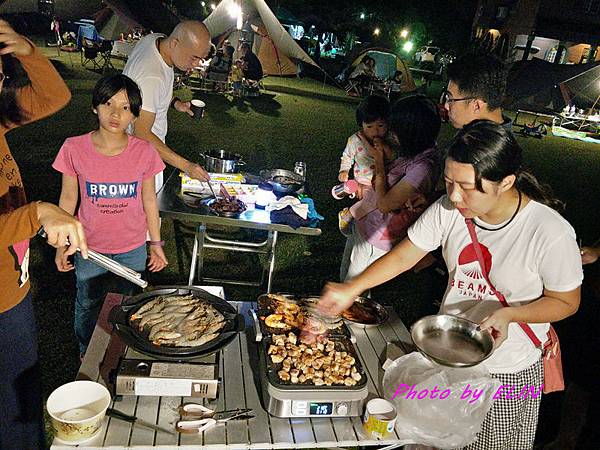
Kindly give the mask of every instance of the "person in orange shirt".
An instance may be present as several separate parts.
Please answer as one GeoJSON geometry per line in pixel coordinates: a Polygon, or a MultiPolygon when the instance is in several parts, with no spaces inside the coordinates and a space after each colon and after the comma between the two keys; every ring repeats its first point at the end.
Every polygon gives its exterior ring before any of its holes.
{"type": "Polygon", "coordinates": [[[37,347],[37,334],[30,290],[28,265],[29,257],[29,241],[42,226],[48,236],[48,242],[55,247],[69,243],[67,252],[71,254],[80,248],[83,256],[87,258],[87,247],[82,226],[75,218],[53,204],[42,202],[27,203],[24,188],[18,166],[8,146],[5,135],[10,130],[50,115],[61,109],[69,102],[71,95],[63,80],[50,63],[29,40],[15,32],[7,22],[0,20],[0,287],[0,372],[2,379],[0,386],[0,448],[23,449],[45,449],[41,384],[37,347]]]}

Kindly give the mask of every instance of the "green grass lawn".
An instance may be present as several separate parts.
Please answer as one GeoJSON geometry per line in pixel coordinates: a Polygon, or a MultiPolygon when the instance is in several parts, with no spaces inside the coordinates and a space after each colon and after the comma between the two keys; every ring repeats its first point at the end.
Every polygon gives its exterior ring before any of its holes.
{"type": "MultiPolygon", "coordinates": [[[[337,279],[344,239],[337,230],[337,211],[349,203],[333,200],[329,190],[336,183],[339,158],[347,138],[356,128],[354,117],[355,102],[348,102],[343,93],[321,83],[309,80],[279,79],[273,77],[266,80],[279,92],[268,91],[256,99],[232,100],[220,95],[201,95],[207,104],[205,119],[198,123],[178,112],[170,116],[168,142],[177,152],[192,160],[200,161],[199,153],[206,150],[220,148],[242,154],[249,172],[257,172],[263,168],[293,168],[295,161],[301,160],[307,163],[308,180],[318,211],[326,217],[319,237],[282,236],[278,249],[274,290],[319,292],[325,281],[337,279]],[[313,91],[317,97],[306,94],[313,91]]],[[[80,68],[78,54],[70,59],[62,53],[57,65],[74,93],[71,104],[53,117],[11,132],[7,138],[21,169],[29,198],[57,202],[60,189],[60,177],[50,166],[65,138],[92,130],[96,122],[91,110],[91,91],[99,75],[80,68]]],[[[525,149],[526,163],[568,203],[566,215],[586,243],[591,244],[599,235],[600,212],[596,206],[600,199],[600,146],[548,136],[542,140],[518,138],[525,149]]],[[[32,245],[31,275],[40,336],[40,348],[45,394],[74,377],[78,368],[78,356],[72,329],[74,293],[74,274],[60,274],[55,270],[53,249],[37,239],[32,245]]],[[[375,291],[374,298],[393,304],[408,325],[424,314],[435,312],[437,308],[432,302],[441,296],[441,281],[429,273],[410,273],[375,291]]],[[[249,256],[212,251],[208,253],[207,271],[248,277],[257,276],[256,261],[249,256]]],[[[172,283],[186,284],[188,273],[178,269],[171,220],[163,220],[163,230],[170,265],[163,272],[147,276],[152,285],[172,283]]],[[[260,293],[254,289],[227,288],[228,298],[239,300],[252,300],[260,293]]],[[[439,141],[442,146],[453,135],[452,127],[444,125],[439,141]]],[[[191,92],[185,91],[179,95],[191,97],[191,92]]]]}

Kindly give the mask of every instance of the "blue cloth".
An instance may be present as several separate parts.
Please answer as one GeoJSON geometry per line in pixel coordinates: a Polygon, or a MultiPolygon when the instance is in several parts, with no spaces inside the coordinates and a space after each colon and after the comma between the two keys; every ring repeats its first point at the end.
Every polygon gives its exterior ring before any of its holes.
{"type": "Polygon", "coordinates": [[[43,424],[43,408],[41,388],[41,378],[38,357],[36,321],[34,315],[31,295],[29,292],[20,303],[7,311],[0,313],[0,372],[2,379],[0,390],[0,449],[31,450],[46,449],[43,424]]]}
{"type": "Polygon", "coordinates": [[[81,50],[83,40],[84,38],[94,42],[99,41],[99,37],[96,29],[94,25],[81,25],[78,30],[77,43],[77,47],[81,50]]]}
{"type": "MultiPolygon", "coordinates": [[[[105,297],[109,291],[125,295],[132,295],[140,291],[134,284],[109,272],[105,269],[88,260],[83,259],[77,252],[75,259],[76,285],[77,290],[74,319],[75,332],[81,353],[85,353],[94,329],[105,297]]],[[[103,254],[111,259],[129,268],[139,272],[144,272],[147,257],[146,244],[127,252],[119,254],[103,254]]]]}
{"type": "Polygon", "coordinates": [[[300,199],[302,203],[303,203],[307,204],[309,208],[308,213],[308,217],[309,221],[311,219],[324,220],[324,217],[317,212],[314,205],[314,201],[312,198],[308,197],[304,197],[300,199]]]}
{"type": "Polygon", "coordinates": [[[295,229],[301,227],[311,227],[315,228],[319,226],[320,221],[324,220],[324,217],[317,212],[314,206],[314,202],[312,198],[300,195],[299,198],[301,202],[308,205],[308,210],[307,219],[304,219],[297,214],[290,206],[277,210],[271,211],[270,216],[271,223],[283,224],[288,225],[295,229]]]}

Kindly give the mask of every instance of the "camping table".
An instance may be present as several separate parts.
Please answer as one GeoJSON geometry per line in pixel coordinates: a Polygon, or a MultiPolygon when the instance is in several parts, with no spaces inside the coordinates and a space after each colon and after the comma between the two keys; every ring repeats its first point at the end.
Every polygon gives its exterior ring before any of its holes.
{"type": "Polygon", "coordinates": [[[111,56],[114,56],[120,58],[127,59],[135,47],[138,41],[125,41],[115,40],[113,43],[113,47],[111,52],[111,56]]]}
{"type": "Polygon", "coordinates": [[[199,283],[204,282],[258,286],[262,285],[266,274],[267,284],[267,292],[271,292],[275,262],[275,252],[279,232],[310,236],[317,236],[321,234],[321,229],[317,228],[302,227],[295,229],[287,225],[275,224],[271,223],[269,213],[263,210],[247,210],[238,218],[221,217],[211,213],[207,206],[191,207],[185,204],[180,192],[181,188],[179,173],[175,171],[168,179],[158,194],[158,204],[161,217],[167,217],[178,220],[196,223],[188,284],[193,285],[197,273],[199,283]],[[261,280],[257,282],[217,278],[207,278],[202,276],[204,252],[204,248],[215,248],[230,251],[265,254],[269,265],[263,269],[261,280]],[[243,239],[225,239],[212,236],[207,232],[207,225],[216,225],[224,227],[250,229],[268,231],[265,241],[255,242],[243,239]]]}
{"type": "Polygon", "coordinates": [[[583,114],[575,113],[577,114],[568,114],[562,113],[555,117],[553,125],[557,125],[566,129],[568,125],[570,125],[577,128],[577,130],[581,130],[585,128],[591,128],[593,127],[598,128],[600,123],[600,117],[583,114]]]}
{"type": "MultiPolygon", "coordinates": [[[[108,448],[113,449],[147,449],[153,447],[165,449],[198,449],[200,445],[205,449],[274,449],[379,446],[386,445],[386,449],[397,448],[410,442],[400,438],[395,432],[383,441],[365,437],[360,417],[344,418],[301,418],[289,419],[270,416],[261,406],[260,395],[253,377],[248,350],[249,337],[246,332],[252,325],[247,313],[250,308],[256,308],[255,302],[230,302],[247,320],[247,329],[220,352],[220,368],[221,384],[218,399],[202,402],[206,406],[219,409],[252,408],[255,418],[245,421],[231,422],[205,432],[201,435],[172,435],[162,432],[158,432],[107,417],[100,435],[84,445],[89,450],[108,448]]],[[[393,310],[389,307],[390,319],[385,325],[368,329],[352,328],[356,341],[356,347],[368,377],[369,398],[383,396],[381,385],[383,373],[381,365],[385,359],[385,350],[388,342],[394,342],[402,347],[411,342],[409,333],[393,310]]],[[[106,298],[77,379],[90,379],[106,385],[103,374],[112,367],[107,361],[116,361],[126,348],[107,322],[108,311],[124,299],[121,295],[109,294],[106,298]]],[[[184,397],[123,396],[122,400],[113,402],[112,407],[169,429],[179,417],[173,409],[185,402],[200,400],[184,397]]],[[[72,450],[70,446],[60,444],[55,441],[50,450],[72,450]]],[[[204,287],[215,294],[223,296],[222,287],[204,287]]]]}
{"type": "Polygon", "coordinates": [[[556,115],[526,110],[519,109],[516,114],[513,123],[514,126],[520,126],[522,127],[524,123],[518,123],[519,115],[525,114],[534,116],[534,119],[530,126],[535,126],[539,118],[547,118],[553,121],[556,117],[556,115]]]}

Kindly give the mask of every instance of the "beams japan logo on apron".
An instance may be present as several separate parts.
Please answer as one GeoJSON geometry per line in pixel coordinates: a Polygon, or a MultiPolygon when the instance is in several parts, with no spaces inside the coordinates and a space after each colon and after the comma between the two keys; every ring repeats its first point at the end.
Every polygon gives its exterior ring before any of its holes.
{"type": "MultiPolygon", "coordinates": [[[[455,289],[463,296],[476,299],[482,299],[490,295],[494,295],[494,291],[492,291],[485,280],[473,245],[470,243],[461,250],[458,259],[457,269],[450,285],[455,289]]],[[[486,268],[490,272],[492,265],[492,256],[486,245],[480,244],[486,268]]]]}

